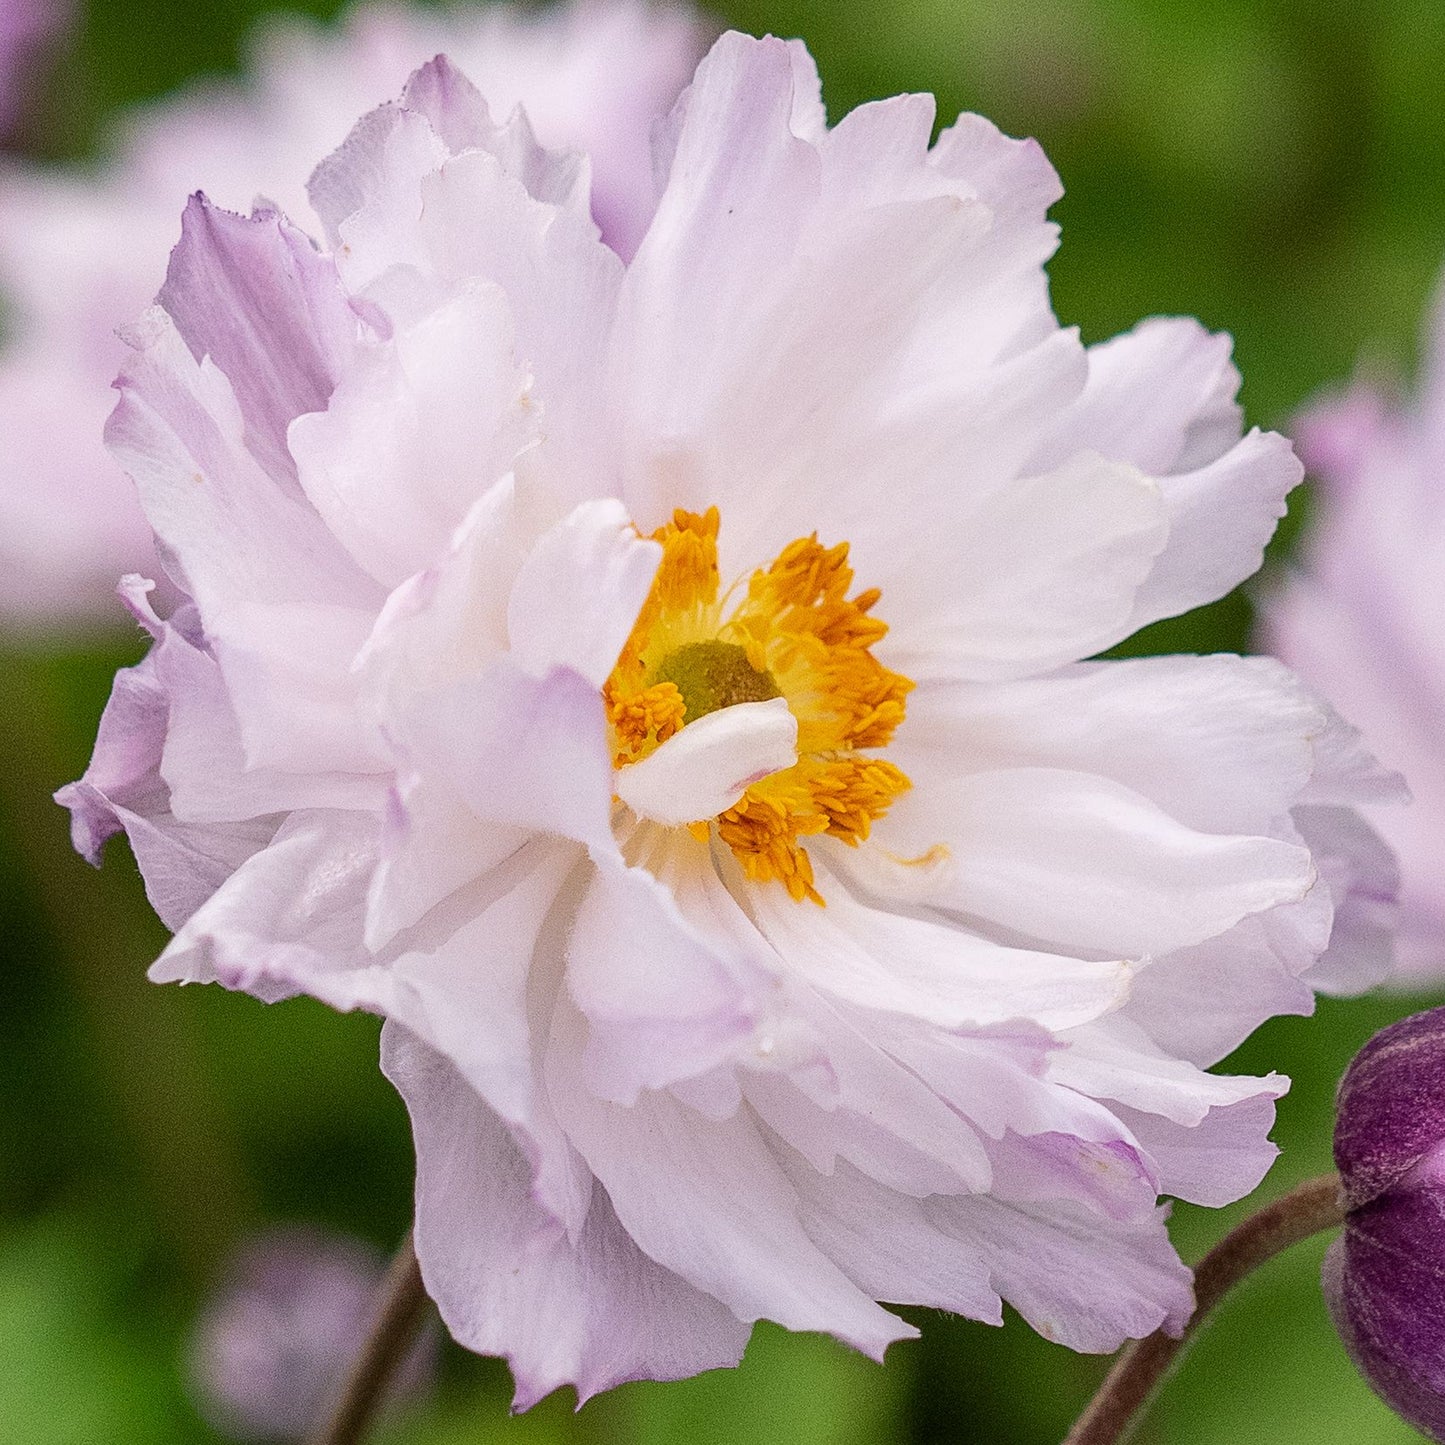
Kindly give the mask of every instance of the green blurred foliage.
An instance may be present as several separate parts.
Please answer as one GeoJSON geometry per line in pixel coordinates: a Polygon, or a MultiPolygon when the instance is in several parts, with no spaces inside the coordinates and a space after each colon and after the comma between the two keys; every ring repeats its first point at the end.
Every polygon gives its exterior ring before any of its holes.
{"type": "MultiPolygon", "coordinates": [[[[163,940],[122,847],[96,875],[73,858],[48,792],[82,769],[111,672],[139,649],[127,642],[56,656],[13,650],[0,657],[0,856],[4,1026],[0,1082],[0,1445],[180,1445],[217,1439],[189,1405],[183,1374],[187,1327],[235,1239],[266,1220],[324,1221],[390,1244],[407,1224],[412,1160],[403,1109],[375,1068],[377,1023],[298,1001],[273,1009],[213,989],[153,990],[143,972],[163,940]]],[[[1445,242],[1444,6],[1433,0],[819,0],[734,0],[712,8],[739,27],[805,36],[819,60],[831,113],[899,89],[935,91],[942,121],[970,108],[1043,142],[1069,189],[1056,211],[1066,239],[1051,269],[1058,314],[1098,340],[1152,313],[1190,313],[1234,334],[1252,421],[1280,426],[1313,390],[1344,377],[1360,358],[1406,372],[1445,242]]],[[[387,1427],[387,1445],[725,1442],[729,1445],[935,1445],[973,1440],[1028,1445],[1057,1441],[1103,1367],[1044,1342],[1013,1318],[1003,1330],[919,1313],[922,1341],[897,1347],[882,1369],[826,1341],[760,1328],[743,1368],[672,1386],[630,1385],[575,1412],[562,1394],[512,1420],[504,1368],[452,1351],[435,1398],[387,1427]]],[[[1251,1440],[1378,1445],[1414,1438],[1357,1381],[1332,1335],[1315,1287],[1320,1248],[1299,1248],[1233,1298],[1180,1370],[1140,1438],[1175,1445],[1226,1445],[1251,1440]]],[[[118,112],[205,73],[237,69],[262,0],[95,0],[44,97],[28,141],[37,154],[77,160],[102,150],[118,112]]],[[[1353,1051],[1380,1025],[1432,1000],[1391,996],[1323,1006],[1314,1020],[1275,1020],[1231,1063],[1293,1076],[1275,1134],[1284,1152],[1266,1194],[1328,1166],[1331,1092],[1353,1051]]],[[[1136,639],[1132,651],[1240,649],[1248,639],[1249,602],[1239,595],[1136,639]]],[[[1175,1232],[1186,1257],[1197,1257],[1248,1205],[1221,1212],[1179,1209],[1175,1232]]]]}

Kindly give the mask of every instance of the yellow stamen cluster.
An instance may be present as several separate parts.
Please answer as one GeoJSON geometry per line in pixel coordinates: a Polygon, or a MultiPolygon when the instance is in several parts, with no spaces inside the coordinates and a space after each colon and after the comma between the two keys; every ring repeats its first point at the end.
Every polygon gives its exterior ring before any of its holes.
{"type": "MultiPolygon", "coordinates": [[[[784,696],[798,724],[798,763],[751,786],[737,804],[712,821],[750,879],[783,882],[792,898],[820,901],[803,838],[826,834],[856,845],[910,782],[897,767],[864,751],[885,747],[904,718],[911,680],[884,667],[871,653],[888,628],[870,613],[881,596],[876,588],[848,597],[853,578],[846,543],[824,548],[815,536],[792,541],[771,565],[752,574],[741,602],[725,617],[717,560],[718,512],[678,513],[652,536],[664,549],[656,580],[604,692],[617,767],[639,760],[698,715],[738,702],[784,696]]],[[[707,820],[693,831],[709,831],[707,820]]]]}
{"type": "Polygon", "coordinates": [[[608,716],[616,737],[614,760],[618,767],[636,760],[675,734],[683,725],[685,710],[684,700],[675,683],[663,680],[630,696],[607,695],[608,716]]]}
{"type": "Polygon", "coordinates": [[[688,645],[715,639],[720,622],[717,539],[720,517],[715,507],[702,515],[677,511],[672,522],[653,533],[651,539],[662,544],[663,555],[648,596],[602,694],[614,736],[614,760],[619,767],[640,759],[683,726],[684,698],[674,681],[658,679],[665,660],[688,645]]]}

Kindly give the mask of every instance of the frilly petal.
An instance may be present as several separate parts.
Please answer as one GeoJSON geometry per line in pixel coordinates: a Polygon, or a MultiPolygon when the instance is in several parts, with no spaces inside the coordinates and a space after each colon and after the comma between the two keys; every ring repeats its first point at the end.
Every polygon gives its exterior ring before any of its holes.
{"type": "Polygon", "coordinates": [[[1201,1122],[1185,1127],[1159,1115],[1121,1107],[1118,1113],[1155,1171],[1160,1193],[1207,1207],[1222,1207],[1251,1193],[1260,1183],[1281,1151],[1268,1139],[1275,1120],[1278,1085],[1264,1080],[1258,1093],[1210,1109],[1201,1122]]]}
{"type": "Polygon", "coordinates": [[[941,843],[950,851],[950,864],[929,872],[918,899],[986,919],[1035,939],[1132,957],[1164,953],[1215,938],[1248,916],[1301,900],[1316,881],[1308,850],[1296,842],[1266,835],[1220,835],[1187,828],[1137,792],[1098,776],[1064,770],[1016,768],[952,778],[936,777],[903,797],[875,833],[881,845],[902,856],[918,856],[941,843]]]}
{"type": "Polygon", "coordinates": [[[185,208],[181,235],[158,299],[198,362],[208,356],[230,382],[244,426],[247,445],[275,480],[295,476],[286,440],[287,427],[298,415],[323,409],[357,345],[360,327],[331,261],[316,250],[310,239],[274,212],[262,210],[248,218],[220,209],[198,193],[185,208]]]}
{"type": "Polygon", "coordinates": [[[271,1001],[309,991],[341,1010],[371,1005],[376,995],[360,945],[366,889],[376,859],[376,824],[368,815],[326,809],[291,813],[265,848],[252,854],[184,924],[148,974],[154,982],[214,982],[271,1001]]]}
{"type": "Polygon", "coordinates": [[[356,567],[294,484],[266,472],[245,443],[247,422],[229,380],[210,359],[195,361],[171,321],[155,312],[133,339],[137,349],[121,375],[121,398],[107,428],[108,445],[137,483],[146,512],[167,555],[177,559],[183,584],[204,614],[207,638],[226,678],[249,764],[297,771],[381,772],[378,738],[357,711],[351,667],[383,597],[379,588],[356,567]]]}
{"type": "Polygon", "coordinates": [[[1062,415],[1040,458],[1044,460],[1086,446],[1137,466],[1159,481],[1169,519],[1169,543],[1137,596],[1132,617],[1122,636],[1158,618],[1175,615],[1222,596],[1260,568],[1263,551],[1285,510],[1285,498],[1304,473],[1286,438],[1257,430],[1240,439],[1240,412],[1235,400],[1240,377],[1230,361],[1230,338],[1210,334],[1193,320],[1172,318],[1147,321],[1131,332],[1089,350],[1089,381],[1077,403],[1062,415]]]}
{"type": "Polygon", "coordinates": [[[520,452],[536,440],[538,416],[527,395],[531,377],[517,363],[509,303],[496,286],[480,285],[461,289],[421,315],[397,321],[387,339],[369,341],[324,404],[292,423],[287,437],[304,492],[350,555],[387,590],[434,563],[476,499],[511,471],[520,452]]]}
{"type": "Polygon", "coordinates": [[[1138,1221],[1109,1221],[1073,1202],[1010,1204],[985,1196],[925,1200],[924,1211],[941,1230],[969,1242],[982,1256],[995,1289],[1044,1337],[1086,1353],[1111,1353],[1128,1339],[1143,1337],[1159,1328],[1178,1336],[1193,1310],[1192,1277],[1169,1244],[1163,1208],[1138,1221]]]}
{"type": "MultiPolygon", "coordinates": [[[[951,1029],[984,1027],[1024,1018],[1050,1028],[1071,1027],[1116,1007],[1127,994],[1131,970],[1119,959],[1098,962],[1006,946],[952,924],[870,906],[854,897],[824,862],[814,863],[828,905],[823,911],[804,910],[779,890],[765,885],[754,890],[749,905],[761,931],[800,978],[824,994],[857,1006],[895,1012],[951,1029]]],[[[829,861],[844,869],[853,861],[834,849],[829,861]]]]}
{"type": "Polygon", "coordinates": [[[645,1252],[749,1321],[766,1317],[795,1330],[827,1330],[877,1359],[891,1342],[917,1333],[866,1296],[809,1240],[797,1218],[795,1193],[769,1152],[761,1132],[744,1110],[723,1121],[705,1118],[661,1092],[642,1094],[630,1110],[603,1102],[588,1091],[577,1070],[585,1038],[580,1017],[563,1008],[559,1011],[546,1067],[550,1089],[564,1127],[607,1192],[625,1229],[645,1252]],[[669,1180],[665,1200],[657,1191],[657,1180],[669,1180]]]}
{"type": "Polygon", "coordinates": [[[950,681],[918,688],[908,699],[908,724],[894,747],[901,768],[921,781],[943,766],[972,771],[1021,765],[1074,770],[1106,777],[1137,791],[1189,826],[1219,832],[1264,832],[1299,802],[1353,802],[1394,797],[1395,782],[1370,761],[1331,710],[1274,659],[1215,656],[1157,657],[1076,664],[1048,674],[989,686],[950,681]]]}
{"type": "Polygon", "coordinates": [[[500,1121],[478,1099],[447,1060],[391,1022],[383,1029],[382,1064],[411,1112],[418,1157],[416,1248],[424,1280],[454,1337],[474,1351],[507,1357],[516,1379],[515,1409],[526,1409],[562,1384],[575,1384],[580,1400],[630,1379],[680,1379],[707,1369],[738,1364],[751,1329],[715,1300],[644,1255],[618,1221],[603,1187],[591,1181],[584,1223],[572,1239],[533,1201],[528,1163],[500,1121]]]}
{"type": "Polygon", "coordinates": [[[682,914],[669,891],[649,871],[606,863],[597,869],[577,914],[567,952],[567,990],[588,1022],[583,1067],[587,1088],[601,1099],[636,1106],[640,1090],[661,1088],[704,1073],[735,1058],[757,1027],[761,1014],[758,994],[771,982],[735,952],[726,938],[703,936],[682,914]]]}

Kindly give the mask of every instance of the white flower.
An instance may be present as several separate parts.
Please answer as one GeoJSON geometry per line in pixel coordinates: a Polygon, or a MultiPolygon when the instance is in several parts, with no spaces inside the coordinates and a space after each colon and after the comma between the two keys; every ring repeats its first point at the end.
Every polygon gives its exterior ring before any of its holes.
{"type": "Polygon", "coordinates": [[[1168,1242],[1161,1193],[1218,1205],[1252,1189],[1274,1154],[1266,1136],[1283,1079],[1218,1078],[1203,1071],[1268,1015],[1310,1009],[1309,975],[1329,939],[1334,864],[1347,871],[1363,833],[1348,804],[1391,791],[1343,726],[1275,663],[1226,657],[1082,662],[1150,621],[1217,597],[1254,569],[1300,469],[1281,437],[1241,432],[1227,340],[1166,320],[1089,351],[1051,315],[1044,273],[1058,182],[1038,149],[965,115],[930,147],[932,101],[911,95],[860,108],[829,131],[802,46],[725,36],[658,137],[662,199],[630,265],[598,240],[579,163],[535,148],[520,121],[499,127],[452,66],[429,64],[315,173],[324,252],[270,210],[246,220],[194,200],[158,309],[136,331],[111,434],[189,602],[163,623],[131,589],[156,646],[118,685],[89,775],[65,794],[87,853],[124,826],[175,940],[152,974],[383,1012],[383,1064],[411,1107],[418,1149],[417,1247],[427,1283],[458,1340],[511,1359],[523,1404],[568,1381],[585,1396],[626,1378],[672,1378],[738,1359],[753,1319],[831,1332],[873,1355],[912,1331],[877,1300],[938,1306],[997,1323],[1006,1297],[1041,1331],[1078,1349],[1105,1350],[1188,1315],[1190,1278],[1168,1242]]]}

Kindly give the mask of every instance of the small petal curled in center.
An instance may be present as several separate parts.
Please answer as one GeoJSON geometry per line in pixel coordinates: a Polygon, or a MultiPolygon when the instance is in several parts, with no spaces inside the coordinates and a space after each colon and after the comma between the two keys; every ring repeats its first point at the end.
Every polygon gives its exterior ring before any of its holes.
{"type": "Polygon", "coordinates": [[[617,780],[618,797],[639,815],[674,827],[717,817],[736,805],[751,785],[796,763],[797,723],[782,697],[770,701],[742,703],[709,713],[669,738],[648,756],[620,770],[617,780]]]}
{"type": "Polygon", "coordinates": [[[640,816],[670,825],[717,832],[751,880],[783,882],[792,898],[820,901],[802,838],[826,834],[857,845],[909,783],[902,770],[870,752],[886,746],[904,717],[911,680],[884,667],[871,653],[888,628],[870,613],[881,597],[877,588],[848,597],[853,576],[846,543],[825,548],[814,535],[788,544],[773,563],[752,573],[741,601],[729,610],[721,589],[717,558],[718,510],[698,514],[680,511],[651,537],[663,545],[663,560],[626,646],[603,690],[612,734],[617,796],[640,816]]]}

